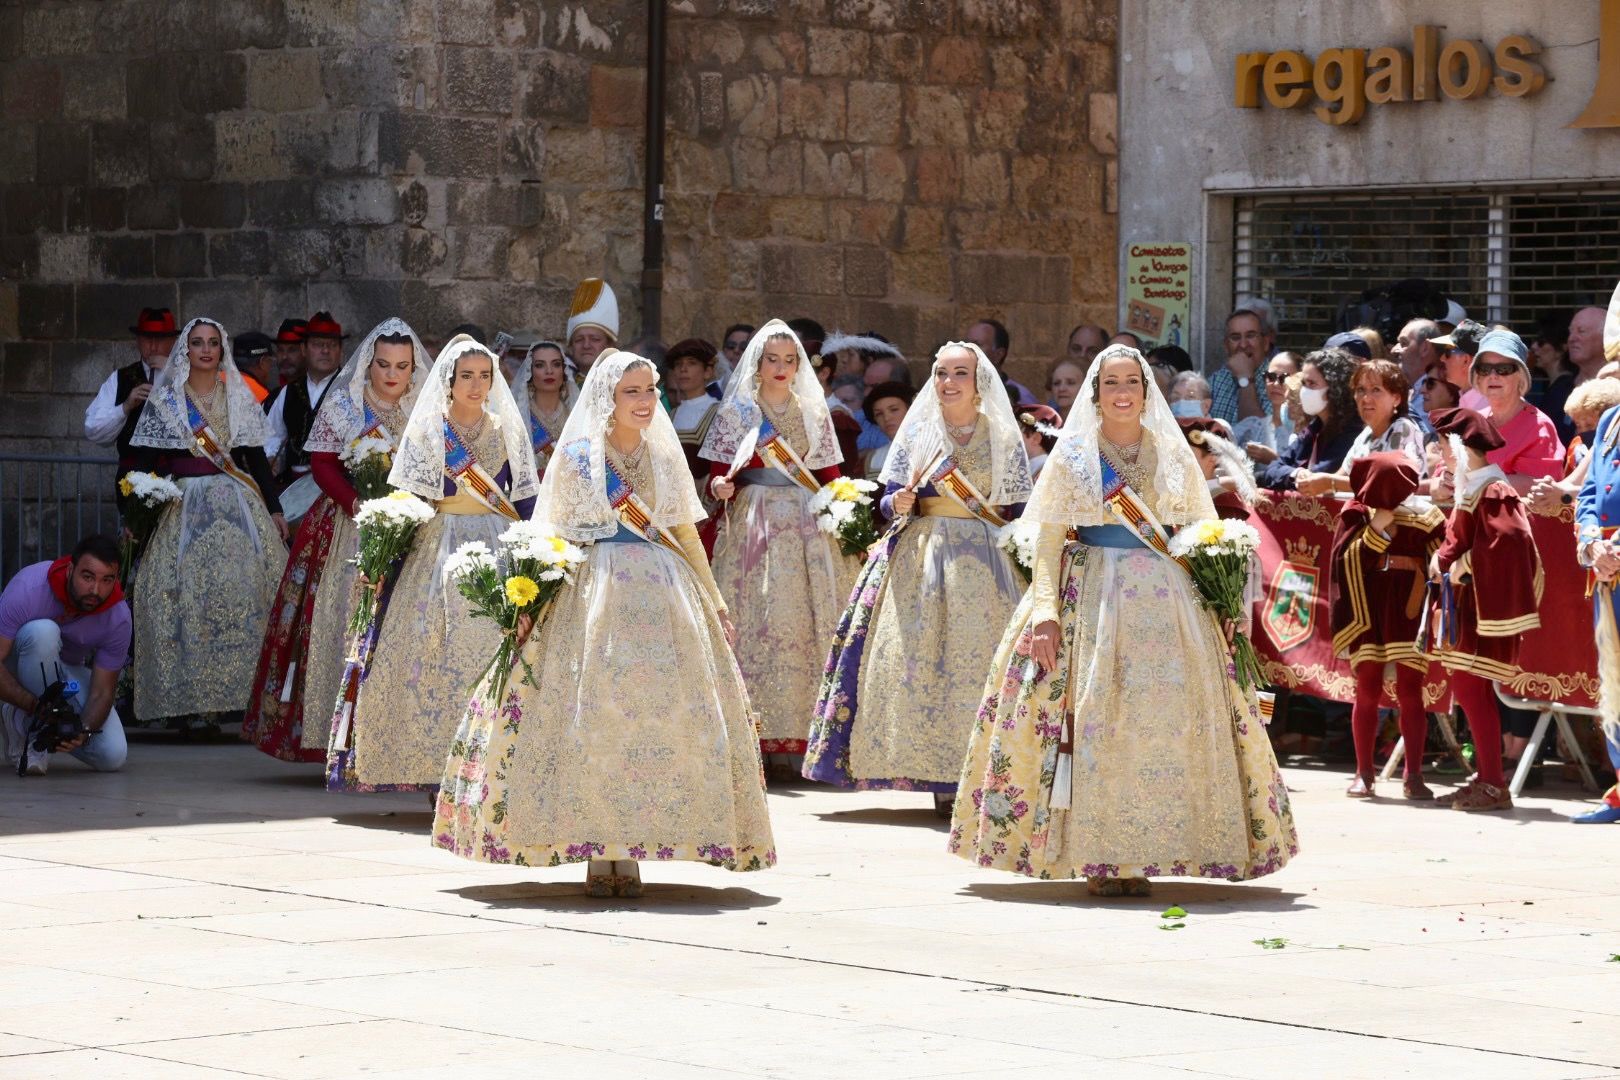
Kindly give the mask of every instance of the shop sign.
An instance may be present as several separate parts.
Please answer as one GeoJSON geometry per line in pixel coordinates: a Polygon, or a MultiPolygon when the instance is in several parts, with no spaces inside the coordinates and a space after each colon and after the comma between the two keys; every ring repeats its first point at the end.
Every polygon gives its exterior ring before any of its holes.
{"type": "Polygon", "coordinates": [[[1170,344],[1186,349],[1191,292],[1192,244],[1183,242],[1132,243],[1127,250],[1124,328],[1142,338],[1145,349],[1170,344]]]}
{"type": "Polygon", "coordinates": [[[1494,88],[1501,97],[1520,98],[1535,94],[1545,86],[1546,73],[1535,59],[1543,50],[1535,40],[1523,35],[1509,35],[1490,49],[1476,40],[1442,41],[1440,26],[1422,25],[1413,27],[1411,49],[1387,45],[1373,49],[1338,47],[1322,50],[1314,59],[1297,49],[1240,53],[1235,60],[1234,101],[1237,107],[1295,109],[1314,104],[1316,118],[1329,125],[1350,125],[1361,121],[1368,107],[1410,102],[1477,99],[1494,88]]]}

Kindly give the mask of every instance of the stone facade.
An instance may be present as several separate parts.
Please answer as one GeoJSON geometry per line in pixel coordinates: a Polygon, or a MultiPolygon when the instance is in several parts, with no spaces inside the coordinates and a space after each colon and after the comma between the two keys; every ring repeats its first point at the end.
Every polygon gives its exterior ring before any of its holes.
{"type": "MultiPolygon", "coordinates": [[[[638,334],[646,29],[640,0],[64,0],[0,3],[0,412],[0,449],[76,451],[87,394],[132,353],[125,327],[143,305],[218,317],[235,333],[324,307],[359,332],[394,312],[436,337],[460,321],[560,333],[573,284],[584,275],[605,275],[620,295],[626,339],[638,334]]],[[[1111,322],[1115,304],[1116,0],[671,0],[664,338],[719,334],[728,321],[809,314],[833,328],[883,331],[916,358],[979,315],[998,315],[1012,327],[1019,374],[1034,376],[1078,318],[1111,322]]]]}

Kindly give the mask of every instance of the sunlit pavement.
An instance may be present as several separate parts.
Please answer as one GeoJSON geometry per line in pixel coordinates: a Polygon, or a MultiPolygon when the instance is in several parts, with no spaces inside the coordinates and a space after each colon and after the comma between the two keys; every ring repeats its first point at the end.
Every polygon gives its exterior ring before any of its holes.
{"type": "Polygon", "coordinates": [[[781,866],[741,876],[697,865],[647,865],[644,899],[593,901],[583,896],[581,866],[537,870],[469,864],[428,846],[425,796],[327,794],[313,766],[286,766],[241,745],[135,744],[125,774],[95,775],[64,761],[45,778],[0,778],[0,1076],[19,1080],[222,1077],[837,1077],[1355,1077],[1582,1078],[1620,1073],[1620,827],[1572,827],[1564,817],[1588,805],[1574,787],[1552,786],[1508,815],[1468,815],[1386,798],[1367,805],[1342,798],[1345,775],[1289,769],[1304,851],[1284,872],[1253,885],[1161,881],[1152,900],[1095,900],[1078,883],[1032,882],[976,869],[944,853],[944,828],[922,795],[788,787],[770,795],[781,866]]]}

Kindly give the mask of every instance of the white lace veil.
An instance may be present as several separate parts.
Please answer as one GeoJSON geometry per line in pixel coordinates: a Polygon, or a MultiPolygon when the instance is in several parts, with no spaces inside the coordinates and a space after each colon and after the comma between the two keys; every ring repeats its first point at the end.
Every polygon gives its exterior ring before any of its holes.
{"type": "Polygon", "coordinates": [[[219,373],[226,385],[231,431],[215,433],[230,440],[230,449],[251,446],[265,446],[269,433],[265,414],[247,387],[233,360],[229,335],[220,323],[206,316],[189,321],[177,337],[163,369],[155,374],[152,389],[139,418],[131,440],[131,444],[162,449],[190,449],[194,443],[184,396],[190,368],[187,343],[191,330],[199,324],[212,325],[219,331],[223,350],[219,373]]]}
{"type": "MultiPolygon", "coordinates": [[[[606,425],[614,410],[615,390],[626,372],[640,364],[658,377],[656,365],[644,357],[610,348],[600,354],[589,370],[579,397],[558,439],[558,449],[549,462],[533,517],[548,524],[558,535],[575,542],[590,542],[614,536],[620,519],[607,498],[605,451],[606,425]]],[[[655,490],[636,492],[648,503],[652,524],[663,529],[696,522],[705,517],[681,444],[666,410],[657,407],[650,427],[643,433],[655,490]]]]}
{"type": "Polygon", "coordinates": [[[1031,484],[1027,454],[1006,388],[995,368],[978,346],[968,342],[949,342],[936,353],[928,382],[917,394],[890,449],[879,478],[881,483],[909,484],[913,470],[925,468],[942,450],[954,447],[945,429],[936,387],[940,358],[948,351],[959,348],[969,350],[976,360],[975,385],[980,416],[989,424],[993,480],[983,494],[992,506],[1006,506],[1022,502],[1030,496],[1031,484]]]}
{"type": "Polygon", "coordinates": [[[350,355],[326,394],[304,446],[306,452],[340,453],[360,434],[364,426],[364,394],[377,341],[383,336],[406,335],[412,341],[414,362],[410,385],[399,404],[408,416],[433,362],[419,338],[408,324],[395,316],[375,326],[350,355]]]}
{"type": "Polygon", "coordinates": [[[1140,351],[1117,343],[1106,348],[1095,357],[1025,509],[1023,518],[1045,524],[1084,526],[1114,523],[1102,500],[1100,453],[1100,415],[1096,397],[1103,364],[1121,356],[1133,359],[1141,371],[1146,395],[1142,421],[1145,442],[1151,442],[1156,468],[1152,493],[1139,492],[1162,525],[1173,526],[1216,517],[1209,490],[1195,457],[1140,351]]]}
{"type": "Polygon", "coordinates": [[[772,319],[755,333],[741,357],[712,420],[699,454],[705,460],[730,463],[745,435],[759,427],[763,415],[757,399],[759,368],[766,342],[781,337],[791,340],[800,358],[791,391],[801,412],[809,446],[802,460],[809,469],[814,470],[838,464],[843,460],[824,394],[799,337],[781,319],[772,319]]]}
{"type": "Polygon", "coordinates": [[[447,342],[418,393],[387,480],[390,485],[436,503],[444,498],[445,460],[444,419],[450,402],[449,390],[458,358],[471,351],[480,352],[491,360],[493,379],[483,406],[488,422],[495,423],[502,436],[511,474],[511,488],[507,496],[513,503],[536,495],[538,483],[528,431],[505,380],[499,376],[499,362],[489,350],[464,333],[447,342]]]}
{"type": "Polygon", "coordinates": [[[564,356],[565,373],[561,390],[561,398],[566,416],[579,401],[580,390],[575,380],[575,368],[564,346],[554,341],[542,340],[535,343],[528,348],[522,361],[509,382],[509,387],[523,421],[525,433],[529,430],[528,426],[532,411],[530,391],[530,381],[532,377],[533,357],[535,351],[543,347],[554,348],[564,356]]]}

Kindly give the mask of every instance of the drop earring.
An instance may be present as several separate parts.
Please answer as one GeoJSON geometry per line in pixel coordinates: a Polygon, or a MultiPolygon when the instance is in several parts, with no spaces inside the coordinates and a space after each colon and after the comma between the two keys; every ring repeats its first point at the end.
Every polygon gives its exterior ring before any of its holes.
{"type": "Polygon", "coordinates": [[[605,432],[610,433],[615,430],[617,421],[616,419],[616,415],[610,414],[605,425],[605,432]]]}

